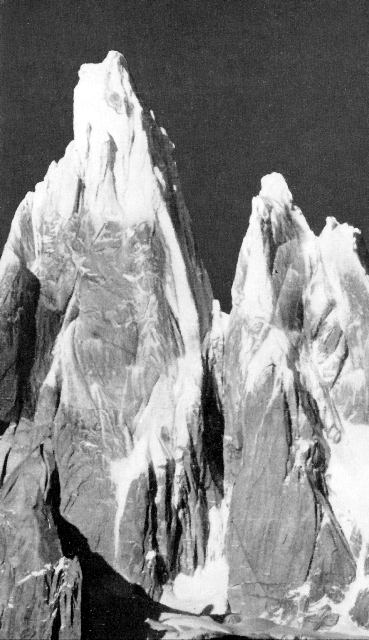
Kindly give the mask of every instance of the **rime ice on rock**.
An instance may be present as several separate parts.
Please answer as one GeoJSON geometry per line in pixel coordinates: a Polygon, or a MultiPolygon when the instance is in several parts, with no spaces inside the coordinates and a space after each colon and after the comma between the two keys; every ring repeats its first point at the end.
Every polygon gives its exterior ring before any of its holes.
{"type": "Polygon", "coordinates": [[[228,593],[232,609],[247,615],[274,611],[275,620],[294,623],[337,625],[337,630],[355,633],[354,619],[365,618],[364,607],[369,608],[369,599],[364,595],[369,584],[363,567],[368,565],[367,514],[369,510],[367,461],[369,457],[368,388],[367,352],[369,340],[367,255],[357,230],[330,219],[319,238],[315,237],[297,208],[282,176],[272,174],[263,178],[259,196],[254,198],[249,228],[242,245],[232,292],[233,304],[225,347],[225,434],[224,438],[225,482],[232,490],[226,553],[229,565],[228,593]]]}
{"type": "MultiPolygon", "coordinates": [[[[253,199],[249,227],[241,247],[232,292],[233,308],[229,318],[213,298],[205,270],[198,259],[169,138],[137,98],[123,56],[111,51],[102,63],[83,65],[75,92],[74,137],[59,163],[52,163],[44,179],[19,205],[0,264],[0,379],[1,541],[0,638],[25,636],[79,640],[82,628],[95,637],[121,637],[129,628],[146,632],[145,619],[159,616],[158,599],[173,607],[198,613],[211,606],[214,613],[225,613],[228,607],[248,620],[224,628],[225,633],[287,632],[273,626],[274,620],[305,636],[320,627],[352,634],[369,626],[369,476],[369,308],[368,255],[358,230],[330,218],[319,238],[312,233],[280,173],[263,177],[259,195],[253,199]]],[[[220,633],[219,625],[206,616],[168,616],[155,630],[162,635],[172,623],[175,629],[220,633]]]]}
{"type": "Polygon", "coordinates": [[[261,189],[259,195],[260,197],[268,199],[275,203],[279,203],[284,206],[291,206],[293,200],[292,195],[284,178],[280,173],[273,173],[263,177],[261,180],[261,189]]]}
{"type": "MultiPolygon", "coordinates": [[[[53,462],[52,480],[54,507],[65,524],[65,535],[72,535],[69,552],[95,558],[97,575],[99,558],[125,580],[142,585],[148,594],[158,599],[164,584],[180,571],[190,573],[204,562],[208,523],[203,477],[206,465],[203,457],[201,392],[203,371],[200,346],[211,321],[211,292],[205,272],[195,254],[188,213],[183,200],[170,141],[136,97],[123,56],[111,51],[102,63],[82,65],[74,101],[74,139],[67,148],[64,158],[51,166],[45,178],[18,208],[0,266],[2,375],[1,380],[1,420],[11,426],[3,448],[5,490],[17,499],[10,470],[17,466],[17,483],[27,482],[30,464],[27,454],[43,450],[47,441],[53,462]]],[[[19,565],[16,554],[3,560],[7,571],[17,570],[17,580],[29,569],[19,565]]],[[[22,632],[21,612],[16,632],[22,632]]],[[[35,621],[35,635],[42,634],[35,621]]]]}

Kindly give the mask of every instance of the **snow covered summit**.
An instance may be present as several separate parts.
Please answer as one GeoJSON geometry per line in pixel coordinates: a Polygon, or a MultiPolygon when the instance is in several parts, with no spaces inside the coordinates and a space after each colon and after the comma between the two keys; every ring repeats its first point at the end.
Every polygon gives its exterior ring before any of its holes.
{"type": "Polygon", "coordinates": [[[319,238],[310,229],[281,174],[274,173],[262,178],[260,194],[253,199],[249,226],[241,247],[232,290],[233,309],[228,317],[214,300],[206,272],[198,258],[169,137],[137,97],[123,55],[111,51],[101,64],[83,64],[75,91],[73,139],[59,163],[52,163],[43,181],[19,205],[0,264],[0,542],[1,548],[0,637],[39,637],[51,639],[164,637],[184,630],[187,635],[257,634],[261,627],[273,638],[287,632],[304,637],[317,630],[365,636],[369,627],[369,358],[369,306],[368,255],[358,230],[329,218],[319,238]],[[209,617],[209,612],[225,616],[222,625],[209,617]],[[146,618],[154,619],[149,633],[146,618]]]}

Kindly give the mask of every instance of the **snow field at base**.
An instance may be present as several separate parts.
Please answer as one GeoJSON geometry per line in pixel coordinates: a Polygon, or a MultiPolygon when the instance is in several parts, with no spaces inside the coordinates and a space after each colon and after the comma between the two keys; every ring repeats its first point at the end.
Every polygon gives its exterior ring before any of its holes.
{"type": "MultiPolygon", "coordinates": [[[[142,120],[143,110],[133,90],[124,58],[118,52],[110,52],[102,63],[83,65],[75,92],[74,139],[67,147],[64,158],[51,164],[43,182],[36,185],[35,194],[28,194],[18,209],[0,265],[0,277],[6,285],[19,270],[21,261],[43,282],[47,277],[48,262],[44,260],[55,248],[59,231],[74,212],[80,179],[84,182],[83,203],[88,220],[98,235],[106,223],[113,221],[128,234],[145,221],[158,229],[165,254],[165,295],[176,320],[182,341],[181,354],[165,368],[153,388],[147,405],[135,417],[133,442],[126,442],[127,457],[109,461],[110,476],[115,489],[117,507],[114,526],[115,556],[119,555],[120,531],[130,487],[152,463],[158,480],[164,476],[167,460],[175,460],[175,476],[171,500],[174,507],[178,504],[184,452],[188,451],[191,428],[200,412],[202,369],[198,314],[188,280],[186,267],[164,196],[167,186],[163,173],[152,162],[147,135],[142,120]],[[29,215],[33,235],[34,255],[22,255],[21,221],[29,215]],[[162,437],[163,431],[170,432],[170,444],[162,437]]],[[[256,393],[269,363],[277,364],[278,374],[271,401],[281,388],[293,389],[294,379],[287,361],[290,345],[285,331],[274,325],[275,303],[265,247],[262,225],[268,220],[276,244],[298,237],[307,278],[312,272],[317,276],[304,295],[313,318],[324,315],[328,292],[337,303],[337,315],[343,331],[353,328],[357,314],[367,322],[365,301],[369,299],[369,281],[357,255],[358,230],[330,218],[318,239],[310,230],[304,217],[293,203],[292,195],[282,175],[273,173],[262,178],[260,194],[253,199],[249,228],[242,244],[232,291],[233,308],[244,322],[240,347],[241,372],[246,381],[245,391],[256,393]],[[347,273],[355,277],[362,287],[354,302],[354,294],[345,283],[347,273]]],[[[326,476],[330,502],[347,541],[356,530],[362,537],[355,580],[348,587],[342,602],[334,604],[326,596],[309,608],[309,614],[328,604],[340,617],[334,631],[368,638],[368,631],[358,628],[349,615],[360,589],[369,589],[369,576],[365,575],[364,565],[369,547],[369,426],[342,420],[334,406],[333,422],[340,417],[340,439],[327,438],[331,455],[326,476]]],[[[192,576],[180,573],[172,584],[164,587],[162,603],[198,614],[210,605],[214,614],[223,614],[227,607],[228,566],[224,554],[231,491],[229,487],[222,502],[209,509],[210,530],[204,567],[197,568],[192,576]]],[[[323,356],[313,348],[300,355],[299,364],[304,382],[321,409],[327,402],[323,392],[323,377],[331,378],[337,366],[336,360],[324,363],[323,356]]],[[[63,380],[68,378],[67,363],[75,367],[72,328],[63,326],[54,349],[54,359],[43,386],[56,389],[60,375],[59,366],[64,367],[63,380]]],[[[228,330],[228,316],[222,312],[218,301],[214,300],[210,350],[223,343],[228,330]]],[[[104,421],[109,419],[104,391],[97,383],[87,384],[83,394],[89,393],[101,417],[101,429],[104,434],[104,421]]],[[[300,437],[295,443],[295,464],[303,466],[310,440],[300,437]]],[[[354,388],[365,385],[360,367],[344,373],[354,388]]],[[[309,585],[305,584],[290,596],[299,600],[308,595],[309,585]]],[[[43,570],[26,575],[23,581],[42,574],[43,570]]],[[[146,553],[146,560],[153,560],[156,551],[146,553]]],[[[61,396],[65,399],[69,394],[67,382],[61,396]]],[[[292,406],[293,416],[299,418],[297,407],[292,406]]],[[[62,288],[59,279],[55,288],[62,288]]]]}
{"type": "MultiPolygon", "coordinates": [[[[82,65],[74,99],[74,141],[68,145],[64,158],[51,164],[43,182],[36,184],[35,194],[28,194],[19,208],[19,215],[15,215],[10,241],[1,261],[0,272],[8,274],[19,269],[19,259],[13,250],[20,242],[20,216],[30,214],[36,258],[33,264],[26,264],[43,281],[43,253],[52,249],[56,242],[57,229],[73,215],[79,179],[84,182],[83,201],[84,211],[98,234],[105,223],[113,220],[128,231],[142,222],[151,222],[159,227],[163,238],[166,257],[165,293],[177,322],[183,345],[183,352],[172,367],[160,377],[154,388],[148,405],[137,418],[137,437],[127,458],[110,462],[110,474],[116,488],[117,510],[115,525],[115,551],[119,545],[119,529],[130,485],[142,473],[147,473],[148,464],[153,461],[158,478],[164,472],[166,460],[172,459],[176,461],[174,503],[178,498],[183,455],[189,444],[189,426],[200,407],[202,370],[198,315],[187,277],[186,267],[162,192],[167,187],[159,167],[153,167],[146,133],[143,127],[141,106],[132,88],[123,57],[118,52],[110,52],[102,63],[82,65]],[[169,451],[160,436],[163,426],[168,429],[175,447],[169,451]],[[171,403],[164,404],[170,387],[171,403]]],[[[54,352],[53,364],[44,384],[54,387],[56,383],[56,369],[59,365],[61,346],[64,355],[62,359],[76,367],[70,326],[59,337],[54,352]]],[[[103,433],[104,420],[108,420],[103,391],[93,384],[88,390],[99,412],[103,433]]],[[[62,391],[63,399],[68,403],[69,392],[67,386],[62,391]]]]}
{"type": "MultiPolygon", "coordinates": [[[[274,305],[261,232],[263,221],[269,216],[274,230],[278,226],[284,231],[283,219],[288,209],[299,234],[304,261],[307,288],[303,291],[304,305],[308,304],[311,318],[319,320],[325,313],[329,302],[329,296],[336,301],[337,317],[344,332],[353,326],[356,313],[365,314],[365,302],[368,297],[369,281],[358,258],[356,237],[359,231],[346,224],[341,225],[335,220],[329,219],[320,237],[316,238],[298,209],[292,206],[292,197],[282,176],[272,174],[263,178],[260,194],[253,201],[249,227],[242,245],[232,292],[233,305],[231,324],[236,310],[240,315],[236,322],[244,320],[246,329],[242,331],[241,355],[240,360],[248,392],[256,393],[267,366],[272,362],[278,365],[280,379],[288,387],[288,367],[284,360],[289,350],[288,338],[283,331],[273,326],[274,305]],[[359,298],[347,287],[346,274],[353,275],[361,288],[359,298]],[[257,336],[261,331],[265,333],[260,345],[257,336]]],[[[322,374],[333,379],[340,353],[334,353],[329,360],[318,352],[318,344],[313,346],[313,350],[304,348],[299,363],[303,380],[318,403],[321,412],[325,404],[328,418],[339,430],[343,426],[341,437],[327,437],[331,453],[327,475],[330,503],[348,542],[355,527],[362,535],[362,545],[357,564],[357,577],[347,589],[343,602],[336,604],[325,597],[309,609],[312,613],[327,604],[341,617],[332,631],[365,637],[369,634],[354,622],[349,614],[361,589],[369,588],[369,576],[364,576],[364,564],[368,550],[369,535],[369,425],[342,421],[332,399],[329,403],[322,374]]],[[[303,461],[311,442],[300,438],[296,444],[296,464],[303,461]]],[[[360,387],[365,383],[363,370],[355,369],[350,374],[350,383],[360,387]]],[[[305,584],[295,594],[296,599],[308,595],[309,585],[305,584]]],[[[285,240],[289,240],[287,227],[285,240]]]]}
{"type": "Polygon", "coordinates": [[[209,519],[210,529],[207,547],[205,566],[197,568],[192,576],[181,573],[176,577],[172,585],[164,587],[161,603],[174,608],[179,608],[185,611],[197,614],[201,613],[206,607],[211,607],[211,614],[224,614],[227,609],[227,593],[229,568],[224,553],[224,548],[231,494],[231,490],[229,488],[219,506],[213,505],[209,511],[209,519]]]}
{"type": "MultiPolygon", "coordinates": [[[[334,512],[348,541],[355,529],[360,533],[362,540],[359,556],[356,560],[357,566],[357,571],[355,579],[349,586],[341,603],[331,605],[334,612],[339,613],[340,617],[337,627],[341,632],[343,626],[352,633],[361,629],[352,620],[349,613],[355,603],[357,595],[361,589],[369,589],[369,575],[365,575],[364,566],[369,550],[369,467],[368,463],[369,455],[369,424],[355,424],[344,421],[341,439],[337,444],[330,442],[331,456],[326,476],[329,492],[330,501],[334,512]]],[[[365,637],[369,636],[368,630],[365,637]]]]}

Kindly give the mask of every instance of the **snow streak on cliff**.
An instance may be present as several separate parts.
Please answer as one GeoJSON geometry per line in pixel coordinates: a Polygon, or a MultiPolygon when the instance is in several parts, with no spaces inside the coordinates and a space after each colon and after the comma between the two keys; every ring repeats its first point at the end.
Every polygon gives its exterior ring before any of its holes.
{"type": "Polygon", "coordinates": [[[320,238],[315,237],[292,198],[284,179],[277,173],[262,178],[261,194],[254,199],[250,224],[241,249],[232,291],[233,305],[225,347],[225,481],[233,490],[228,525],[227,556],[229,563],[229,597],[232,608],[260,615],[266,610],[276,619],[300,624],[309,620],[321,627],[337,625],[344,631],[355,632],[354,621],[368,624],[368,521],[369,505],[367,461],[369,457],[368,388],[367,351],[369,344],[367,255],[358,231],[329,218],[320,238]]]}
{"type": "Polygon", "coordinates": [[[102,63],[82,65],[74,99],[74,138],[59,163],[52,163],[44,179],[19,205],[0,264],[0,473],[0,542],[1,546],[0,637],[85,638],[130,638],[217,635],[229,633],[252,636],[262,629],[272,638],[286,632],[305,636],[319,631],[368,636],[369,622],[369,259],[359,231],[330,218],[319,238],[313,234],[280,174],[263,177],[259,196],[253,199],[250,223],[240,251],[232,292],[233,304],[229,318],[214,300],[205,270],[198,259],[169,138],[138,99],[122,55],[111,51],[102,63]],[[230,614],[221,625],[206,614],[230,614]],[[165,611],[165,607],[204,615],[197,617],[165,611]],[[144,620],[155,619],[149,632],[144,620]]]}
{"type": "MultiPolygon", "coordinates": [[[[152,115],[141,106],[132,86],[123,56],[112,51],[101,64],[82,65],[74,102],[74,138],[60,163],[52,163],[43,182],[19,206],[1,262],[1,421],[8,426],[3,439],[3,492],[15,496],[18,484],[27,483],[30,473],[41,483],[39,501],[48,505],[47,491],[52,480],[58,486],[57,515],[82,538],[89,554],[97,554],[122,577],[143,586],[150,595],[159,597],[163,584],[180,571],[191,572],[204,561],[208,524],[204,479],[206,474],[201,435],[203,422],[201,399],[203,373],[201,343],[210,323],[212,298],[207,276],[196,256],[188,213],[184,204],[170,142],[164,130],[158,127],[152,115]],[[42,462],[46,449],[51,461],[42,462]]],[[[28,562],[21,562],[23,546],[5,559],[6,571],[15,572],[15,586],[29,575],[28,562]]],[[[41,571],[54,561],[48,548],[34,562],[31,569],[41,571]]],[[[29,514],[33,545],[43,536],[33,513],[29,514]]],[[[26,489],[16,501],[17,509],[24,508],[29,499],[26,489]]],[[[36,635],[41,633],[38,620],[34,621],[36,635]]],[[[78,556],[78,545],[70,554],[78,556]]]]}

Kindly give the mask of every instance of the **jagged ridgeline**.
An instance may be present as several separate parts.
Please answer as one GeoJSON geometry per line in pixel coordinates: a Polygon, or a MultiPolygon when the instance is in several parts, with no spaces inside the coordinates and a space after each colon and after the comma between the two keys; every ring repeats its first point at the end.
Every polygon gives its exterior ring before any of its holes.
{"type": "Polygon", "coordinates": [[[18,207],[0,264],[0,470],[1,474],[0,507],[0,638],[77,639],[214,636],[229,633],[251,636],[263,629],[269,637],[280,637],[281,627],[295,634],[334,633],[369,636],[369,286],[366,251],[358,231],[330,219],[319,238],[312,233],[279,173],[263,178],[237,264],[231,317],[221,312],[197,253],[173,155],[173,145],[137,97],[122,55],[111,51],[102,63],[82,65],[74,99],[74,138],[60,161],[51,165],[43,182],[18,207]],[[207,614],[231,614],[221,625],[207,614]],[[204,615],[174,615],[173,610],[204,615]]]}

